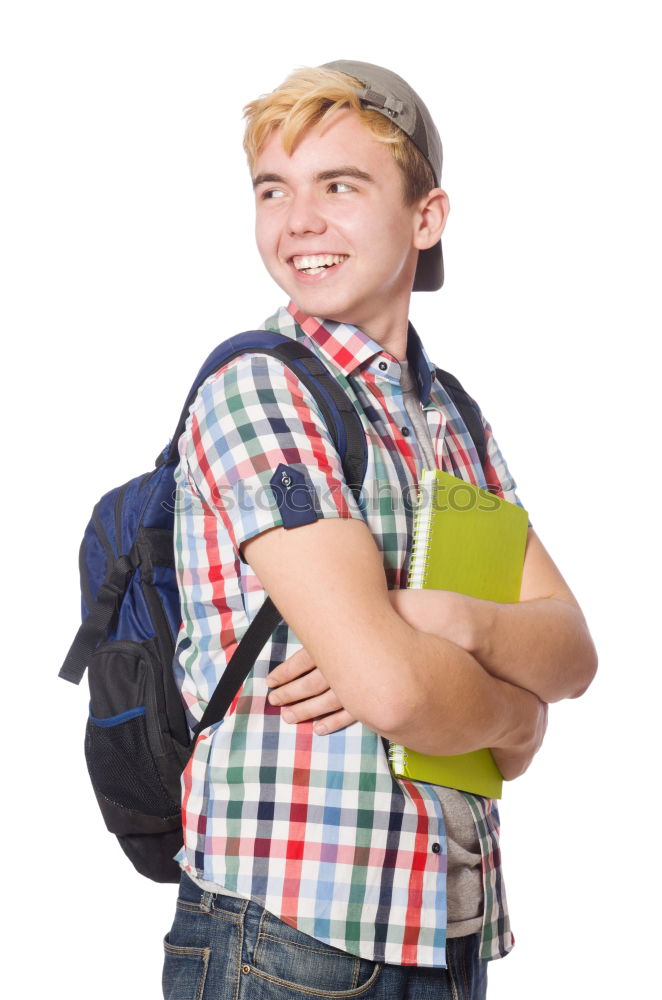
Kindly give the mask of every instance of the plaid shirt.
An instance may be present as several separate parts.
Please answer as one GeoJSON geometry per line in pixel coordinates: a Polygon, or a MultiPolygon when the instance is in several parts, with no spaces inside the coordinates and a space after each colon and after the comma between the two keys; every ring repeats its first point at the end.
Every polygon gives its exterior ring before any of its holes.
{"type": "MultiPolygon", "coordinates": [[[[403,965],[445,966],[446,842],[443,814],[434,786],[393,778],[381,738],[358,722],[332,735],[317,736],[308,722],[289,726],[267,701],[266,674],[301,646],[284,623],[265,647],[224,720],[202,733],[182,778],[184,846],[178,858],[184,870],[256,901],[288,924],[328,944],[370,960],[403,965]]],[[[400,364],[356,327],[307,317],[291,303],[268,320],[265,327],[305,342],[327,365],[359,408],[369,447],[364,493],[359,510],[347,485],[327,427],[310,393],[287,367],[267,355],[242,355],[206,381],[197,396],[180,442],[175,542],[183,621],[174,661],[192,726],[196,724],[233,651],[267,595],[257,577],[238,554],[244,541],[283,522],[269,482],[280,463],[303,473],[319,497],[319,517],[364,517],[381,551],[389,589],[405,586],[412,533],[411,502],[422,460],[400,388],[400,364]]],[[[440,468],[518,503],[514,483],[485,420],[488,460],[483,471],[471,438],[452,401],[439,383],[418,338],[411,334],[408,350],[440,468]]],[[[512,945],[500,865],[498,812],[494,801],[466,794],[474,818],[482,852],[484,899],[481,957],[487,960],[507,954],[512,945]]]]}

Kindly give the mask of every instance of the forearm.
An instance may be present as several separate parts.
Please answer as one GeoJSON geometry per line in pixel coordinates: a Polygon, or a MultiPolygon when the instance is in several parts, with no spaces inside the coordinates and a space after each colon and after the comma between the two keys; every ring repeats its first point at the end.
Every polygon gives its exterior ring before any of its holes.
{"type": "Polygon", "coordinates": [[[403,715],[389,730],[377,729],[386,738],[420,752],[438,755],[458,754],[485,747],[502,748],[511,752],[521,751],[537,742],[543,708],[538,698],[528,691],[490,675],[473,656],[453,643],[426,633],[414,633],[414,646],[407,682],[403,676],[403,715]]]}
{"type": "Polygon", "coordinates": [[[580,696],[592,681],[597,665],[596,652],[582,613],[578,607],[561,599],[546,598],[511,604],[477,601],[480,608],[477,617],[478,625],[473,654],[493,676],[527,688],[547,703],[580,696]]]}
{"type": "Polygon", "coordinates": [[[455,642],[472,655],[492,676],[532,691],[546,703],[580,695],[591,681],[597,665],[596,652],[581,611],[576,604],[550,597],[510,604],[499,604],[445,591],[420,590],[390,591],[391,602],[397,612],[414,628],[455,642]]]}
{"type": "MultiPolygon", "coordinates": [[[[462,753],[489,746],[504,777],[511,780],[524,772],[540,746],[547,724],[547,706],[530,692],[489,675],[472,656],[453,643],[406,627],[407,641],[396,674],[389,680],[388,664],[382,664],[380,683],[372,686],[372,695],[363,706],[359,700],[351,712],[332,689],[323,673],[305,648],[300,649],[270,673],[267,683],[271,689],[269,700],[272,705],[282,707],[284,721],[291,723],[314,721],[314,731],[321,736],[359,721],[389,739],[419,751],[439,755],[462,753]],[[378,688],[379,698],[373,696],[378,688]]],[[[368,673],[372,664],[366,663],[363,669],[368,673]]]]}

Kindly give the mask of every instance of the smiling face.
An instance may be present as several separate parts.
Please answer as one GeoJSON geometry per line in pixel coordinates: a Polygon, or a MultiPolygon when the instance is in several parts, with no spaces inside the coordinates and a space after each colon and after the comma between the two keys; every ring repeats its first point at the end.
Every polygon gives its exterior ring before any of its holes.
{"type": "Polygon", "coordinates": [[[268,272],[303,312],[321,318],[354,324],[385,347],[406,326],[409,303],[419,249],[427,245],[420,202],[406,207],[403,198],[403,176],[387,147],[370,133],[354,110],[336,113],[325,126],[308,131],[289,156],[283,147],[279,130],[273,132],[258,156],[254,171],[257,246],[268,272]]]}

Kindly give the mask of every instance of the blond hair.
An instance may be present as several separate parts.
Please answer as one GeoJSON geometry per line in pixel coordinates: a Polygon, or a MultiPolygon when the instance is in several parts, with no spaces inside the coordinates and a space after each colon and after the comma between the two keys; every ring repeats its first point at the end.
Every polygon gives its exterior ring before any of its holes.
{"type": "Polygon", "coordinates": [[[260,97],[245,106],[244,111],[246,126],[243,144],[251,172],[264,145],[276,128],[281,130],[284,149],[290,155],[306,132],[326,122],[340,109],[350,109],[359,113],[366,126],[377,140],[386,144],[403,175],[403,198],[406,205],[414,204],[437,186],[432,169],[423,155],[404,132],[380,112],[363,108],[356,90],[363,88],[359,81],[343,73],[331,69],[303,67],[295,71],[271,93],[260,97]]]}

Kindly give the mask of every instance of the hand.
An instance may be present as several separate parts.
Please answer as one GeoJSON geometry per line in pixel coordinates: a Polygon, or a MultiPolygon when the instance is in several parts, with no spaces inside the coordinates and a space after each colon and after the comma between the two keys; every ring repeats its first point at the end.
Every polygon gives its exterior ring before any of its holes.
{"type": "Polygon", "coordinates": [[[478,653],[491,624],[493,603],[450,591],[418,589],[389,590],[389,598],[395,611],[413,628],[452,642],[480,660],[478,653]]]}
{"type": "Polygon", "coordinates": [[[529,692],[522,692],[531,698],[531,716],[521,742],[515,746],[507,747],[492,748],[491,751],[498,768],[505,780],[512,780],[522,775],[528,768],[533,758],[540,748],[546,731],[548,719],[548,705],[529,692]]]}
{"type": "Polygon", "coordinates": [[[316,719],[313,729],[317,735],[326,735],[341,729],[357,721],[344,708],[334,693],[306,650],[302,648],[287,659],[269,674],[266,681],[271,690],[268,696],[269,704],[282,707],[281,716],[287,723],[296,723],[316,719]]]}

